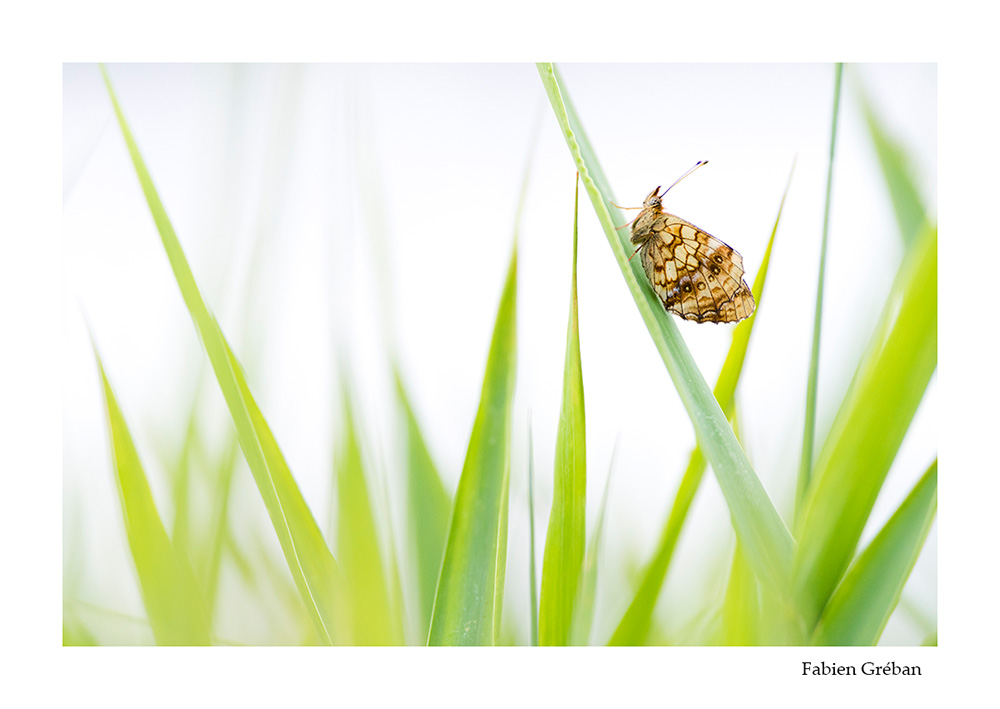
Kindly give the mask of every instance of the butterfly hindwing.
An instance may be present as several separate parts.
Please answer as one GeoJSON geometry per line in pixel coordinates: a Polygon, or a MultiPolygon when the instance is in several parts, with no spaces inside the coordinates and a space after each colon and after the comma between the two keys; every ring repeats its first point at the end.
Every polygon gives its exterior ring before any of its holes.
{"type": "Polygon", "coordinates": [[[742,257],[728,245],[680,218],[661,211],[645,222],[649,226],[648,237],[645,231],[641,253],[643,266],[653,288],[667,310],[689,320],[700,322],[735,322],[750,315],[754,307],[753,297],[743,278],[742,257]]]}

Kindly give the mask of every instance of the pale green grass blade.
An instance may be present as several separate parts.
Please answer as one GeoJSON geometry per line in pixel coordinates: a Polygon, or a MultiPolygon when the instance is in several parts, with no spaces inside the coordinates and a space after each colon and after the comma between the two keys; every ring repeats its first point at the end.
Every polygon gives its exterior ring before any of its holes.
{"type": "Polygon", "coordinates": [[[834,95],[827,177],[827,182],[820,255],[816,302],[813,327],[811,355],[807,382],[803,440],[797,480],[794,514],[794,524],[796,529],[801,515],[802,506],[812,478],[817,398],[818,372],[826,261],[835,152],[843,65],[838,63],[835,70],[834,95]]]}
{"type": "Polygon", "coordinates": [[[735,393],[742,371],[751,336],[764,298],[766,280],[775,239],[780,223],[795,167],[793,162],[786,186],[781,198],[770,237],[752,286],[752,290],[757,306],[753,314],[748,318],[737,325],[733,333],[733,340],[719,375],[713,392],[727,418],[732,418],[735,404],[735,393]]]}
{"type": "MultiPolygon", "coordinates": [[[[403,584],[401,557],[392,527],[391,518],[387,518],[387,554],[388,564],[387,568],[390,618],[390,626],[395,636],[395,643],[402,645],[422,644],[426,636],[422,633],[412,638],[408,638],[405,628],[406,621],[404,617],[407,608],[403,584]]],[[[389,510],[389,501],[388,490],[383,486],[382,495],[385,504],[385,509],[389,510]]]]}
{"type": "Polygon", "coordinates": [[[534,496],[533,435],[531,423],[531,415],[529,410],[528,415],[528,502],[529,524],[529,583],[530,639],[531,646],[538,646],[539,642],[538,631],[538,600],[537,577],[535,545],[534,496]]]}
{"type": "Polygon", "coordinates": [[[336,563],[288,468],[283,456],[249,390],[240,367],[214,317],[203,300],[185,256],[127,123],[105,69],[102,65],[102,71],[120,128],[186,306],[193,320],[206,351],[234,422],[240,444],[269,514],[297,588],[323,642],[333,643],[338,625],[334,597],[337,578],[336,563]]]}
{"type": "Polygon", "coordinates": [[[452,499],[445,487],[430,453],[397,368],[395,374],[397,396],[406,420],[407,443],[408,509],[409,532],[414,549],[416,565],[419,617],[419,637],[426,638],[429,627],[448,529],[452,506],[452,499]]]}
{"type": "MultiPolygon", "coordinates": [[[[494,585],[493,618],[493,645],[499,645],[502,633],[502,620],[503,602],[505,587],[505,575],[507,559],[507,550],[509,511],[509,471],[510,461],[508,452],[508,474],[506,483],[503,487],[500,508],[500,519],[498,537],[498,545],[496,565],[496,581],[494,585]]],[[[508,451],[510,446],[508,438],[508,451]]]]}
{"type": "Polygon", "coordinates": [[[190,564],[185,556],[176,551],[163,525],[131,436],[100,359],[95,350],[102,381],[112,445],[112,454],[128,542],[139,580],[143,601],[157,645],[207,645],[211,643],[208,615],[190,564]]]}
{"type": "Polygon", "coordinates": [[[695,429],[696,437],[715,473],[726,500],[736,532],[745,546],[747,557],[760,579],[779,590],[787,587],[795,542],[771,502],[686,346],[673,319],[668,315],[648,284],[637,260],[630,263],[626,245],[629,235],[617,230],[611,214],[613,194],[572,106],[566,96],[553,64],[539,64],[538,69],[559,126],[638,309],[664,362],[695,429]]]}
{"type": "Polygon", "coordinates": [[[796,601],[810,631],[847,568],[881,486],[936,367],[937,331],[937,231],[929,226],[906,255],[874,335],[860,363],[852,383],[832,425],[815,467],[815,478],[804,507],[794,578],[796,601]]]}
{"type": "MultiPolygon", "coordinates": [[[[696,493],[700,486],[707,463],[701,448],[697,445],[691,455],[653,557],[647,566],[638,590],[611,639],[612,645],[638,645],[643,643],[650,629],[652,616],[670,564],[677,541],[696,493]]],[[[752,291],[757,305],[754,313],[736,326],[731,344],[713,393],[726,417],[731,419],[734,409],[735,395],[757,314],[761,310],[771,254],[794,169],[794,164],[779,206],[770,238],[752,287],[752,291]]]]}
{"type": "Polygon", "coordinates": [[[539,619],[539,644],[544,645],[567,645],[569,640],[586,542],[586,453],[584,396],[580,350],[577,287],[577,260],[579,185],[578,179],[574,211],[571,289],[564,371],[563,399],[557,433],[552,507],[548,524],[542,574],[539,619]]]}
{"type": "Polygon", "coordinates": [[[515,246],[499,307],[484,378],[481,398],[457,491],[437,590],[428,643],[432,645],[494,645],[499,629],[498,618],[505,574],[507,507],[509,488],[511,420],[516,367],[516,293],[517,255],[515,246]]]}
{"type": "Polygon", "coordinates": [[[937,463],[936,459],[883,528],[856,560],[831,598],[816,629],[813,639],[814,645],[872,645],[876,644],[900,598],[907,579],[923,547],[937,510],[937,463]]]}
{"type": "MultiPolygon", "coordinates": [[[[315,626],[320,642],[327,643],[338,642],[345,625],[344,610],[337,603],[340,579],[337,563],[329,549],[310,509],[303,498],[272,433],[250,392],[238,363],[224,339],[222,343],[227,355],[239,399],[231,403],[226,396],[231,415],[239,402],[244,402],[250,421],[237,421],[237,430],[244,453],[270,516],[297,589],[315,626]],[[257,443],[263,460],[247,456],[247,448],[257,443]]],[[[215,369],[221,384],[225,370],[215,369]]]]}
{"type": "Polygon", "coordinates": [[[92,647],[100,645],[97,638],[82,620],[73,616],[69,615],[68,611],[64,608],[62,643],[64,647],[79,647],[83,646],[92,647]]]}
{"type": "Polygon", "coordinates": [[[757,589],[757,581],[745,560],[738,541],[734,550],[730,573],[722,608],[723,638],[727,646],[755,646],[761,644],[759,628],[761,622],[760,605],[757,589]]]}
{"type": "Polygon", "coordinates": [[[202,574],[204,581],[205,595],[210,614],[214,617],[218,593],[219,577],[221,572],[224,544],[229,530],[229,502],[239,449],[238,443],[235,437],[228,433],[224,456],[215,467],[215,484],[212,496],[213,504],[209,526],[209,533],[205,546],[206,554],[202,574]]]}
{"type": "Polygon", "coordinates": [[[861,103],[869,133],[876,151],[896,217],[902,239],[908,249],[914,244],[921,230],[929,221],[926,208],[913,178],[913,170],[906,152],[892,137],[872,105],[866,93],[861,91],[861,103]]]}
{"type": "Polygon", "coordinates": [[[190,503],[191,487],[191,463],[198,447],[197,408],[192,406],[188,413],[188,418],[181,450],[171,472],[171,486],[174,505],[174,516],[172,530],[172,540],[176,549],[190,558],[196,558],[190,546],[191,507],[190,503]]]}
{"type": "Polygon", "coordinates": [[[397,645],[402,643],[402,628],[394,622],[399,620],[391,606],[389,585],[383,564],[383,553],[379,543],[377,527],[363,461],[353,404],[350,393],[345,393],[343,406],[344,416],[344,433],[334,461],[337,493],[337,556],[340,572],[344,580],[342,596],[345,614],[349,617],[350,637],[342,639],[346,645],[397,645]]]}
{"type": "Polygon", "coordinates": [[[598,563],[602,546],[606,513],[611,481],[615,466],[620,439],[620,435],[614,445],[609,466],[609,470],[601,500],[598,515],[588,542],[576,605],[570,643],[576,646],[589,645],[596,605],[596,593],[599,567],[598,563]]]}
{"type": "Polygon", "coordinates": [[[693,450],[681,481],[671,511],[658,542],[656,552],[646,568],[634,597],[609,641],[609,645],[635,646],[643,644],[652,629],[652,620],[656,604],[683,525],[700,483],[707,464],[704,454],[699,446],[693,450]]]}

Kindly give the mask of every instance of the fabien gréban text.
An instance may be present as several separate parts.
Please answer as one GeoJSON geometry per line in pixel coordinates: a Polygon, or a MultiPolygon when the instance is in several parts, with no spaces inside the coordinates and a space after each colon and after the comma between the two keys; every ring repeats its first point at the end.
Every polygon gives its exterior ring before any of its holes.
{"type": "Polygon", "coordinates": [[[833,663],[802,661],[802,675],[823,676],[923,676],[919,665],[903,665],[892,662],[874,662],[868,661],[858,665],[853,665],[833,663]]]}

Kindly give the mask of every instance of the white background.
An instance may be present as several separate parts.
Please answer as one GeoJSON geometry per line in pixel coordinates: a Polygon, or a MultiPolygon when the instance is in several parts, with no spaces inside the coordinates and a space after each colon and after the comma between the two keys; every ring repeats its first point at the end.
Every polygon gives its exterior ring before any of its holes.
{"type": "MultiPolygon", "coordinates": [[[[519,351],[507,603],[523,639],[527,621],[526,429],[529,409],[534,425],[539,560],[548,513],[568,311],[574,169],[532,64],[396,65],[111,65],[110,72],[136,139],[205,295],[248,367],[254,391],[311,506],[326,529],[337,418],[336,367],[347,366],[362,405],[373,461],[395,506],[404,496],[386,353],[393,341],[433,453],[451,490],[457,482],[479,397],[486,355],[513,239],[514,216],[525,163],[534,156],[519,245],[519,351]]],[[[636,207],[654,185],[668,185],[699,158],[711,163],[670,192],[666,207],[726,241],[743,254],[749,282],[756,274],[793,162],[795,169],[739,394],[745,446],[762,481],[788,520],[798,461],[822,224],[834,74],[829,64],[563,65],[564,81],[620,201],[636,207]]],[[[117,512],[99,388],[85,318],[153,473],[179,451],[202,354],[133,171],[96,65],[73,64],[64,71],[66,401],[64,407],[66,540],[89,556],[93,547],[118,549],[120,560],[106,553],[78,579],[96,600],[131,589],[132,611],[141,616],[117,512]]],[[[610,506],[596,641],[606,639],[631,596],[621,579],[641,566],[653,549],[693,443],[691,425],[626,289],[586,196],[580,206],[579,307],[587,420],[589,509],[594,520],[616,437],[622,434],[610,506]]],[[[820,372],[818,440],[823,436],[874,324],[901,257],[901,240],[857,99],[863,91],[913,159],[914,175],[933,213],[936,194],[936,67],[921,65],[848,65],[844,81],[836,158],[820,372]]],[[[661,600],[667,624],[681,643],[694,608],[714,605],[722,591],[732,537],[722,496],[710,474],[703,483],[661,600]]],[[[933,383],[881,496],[866,539],[885,521],[937,453],[933,383]]],[[[716,378],[734,326],[682,323],[682,332],[710,385],[716,378]]],[[[936,617],[935,536],[907,594],[924,617],[936,617]]],[[[890,644],[919,644],[923,631],[895,622],[884,639],[890,644]]],[[[205,400],[216,408],[217,441],[228,420],[211,377],[205,400]]],[[[251,493],[235,514],[263,509],[251,493]]],[[[170,520],[168,489],[157,496],[170,520]]]]}

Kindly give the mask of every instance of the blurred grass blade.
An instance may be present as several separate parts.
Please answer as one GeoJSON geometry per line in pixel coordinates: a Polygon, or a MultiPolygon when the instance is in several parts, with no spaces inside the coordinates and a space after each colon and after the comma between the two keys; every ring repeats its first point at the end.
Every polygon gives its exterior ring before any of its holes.
{"type": "Polygon", "coordinates": [[[598,515],[588,542],[575,610],[570,643],[577,646],[589,645],[596,605],[596,592],[598,573],[598,563],[605,527],[604,523],[611,481],[614,470],[620,439],[620,435],[616,440],[609,465],[609,470],[601,500],[598,515]]]}
{"type": "Polygon", "coordinates": [[[68,609],[64,607],[63,613],[62,634],[62,641],[63,647],[78,647],[82,646],[93,647],[100,644],[97,638],[86,624],[68,609]]]}
{"type": "Polygon", "coordinates": [[[538,633],[538,600],[535,543],[534,494],[533,435],[531,423],[531,414],[529,409],[528,416],[528,502],[529,524],[529,598],[530,620],[530,640],[531,646],[538,646],[539,642],[538,633]]]}
{"type": "MultiPolygon", "coordinates": [[[[612,637],[611,645],[639,645],[643,643],[651,626],[651,619],[678,539],[706,468],[706,458],[700,447],[696,446],[691,455],[653,557],[647,566],[638,590],[612,637]]],[[[793,164],[765,252],[753,284],[752,290],[757,306],[753,314],[736,326],[731,344],[713,392],[727,419],[733,416],[736,388],[741,374],[752,331],[763,302],[764,289],[774,242],[794,170],[793,164]]]]}
{"type": "Polygon", "coordinates": [[[626,245],[629,235],[617,230],[611,215],[611,200],[614,196],[571,104],[566,96],[554,66],[542,63],[538,65],[539,74],[566,142],[634,300],[692,422],[698,442],[712,466],[726,500],[736,532],[744,545],[748,560],[761,580],[779,590],[787,588],[793,551],[795,543],[762,486],[680,335],[676,323],[667,313],[647,282],[639,260],[629,261],[626,245]]]}
{"type": "Polygon", "coordinates": [[[434,605],[428,642],[432,645],[494,645],[499,628],[497,621],[501,608],[497,602],[502,596],[505,573],[507,511],[510,459],[511,418],[516,368],[516,299],[517,253],[515,244],[498,312],[485,373],[481,398],[457,491],[434,605]]]}
{"type": "Polygon", "coordinates": [[[224,453],[215,467],[215,484],[212,496],[212,509],[209,527],[209,533],[205,546],[205,559],[202,568],[206,601],[210,613],[210,617],[214,617],[218,593],[219,578],[222,565],[222,549],[229,530],[229,502],[239,450],[238,442],[231,432],[227,432],[224,453]]]}
{"type": "Polygon", "coordinates": [[[208,615],[190,564],[186,557],[175,550],[162,523],[131,436],[100,359],[95,350],[105,397],[112,447],[112,455],[128,541],[137,572],[144,604],[157,645],[207,645],[211,643],[208,615]]]}
{"type": "MultiPolygon", "coordinates": [[[[197,407],[193,406],[189,411],[184,438],[180,452],[170,472],[172,497],[174,505],[174,515],[172,529],[172,540],[176,550],[189,558],[195,558],[190,546],[191,506],[191,463],[200,445],[197,421],[197,407]]],[[[196,389],[200,388],[200,374],[199,385],[196,389]]]]}
{"type": "Polygon", "coordinates": [[[434,597],[442,562],[452,505],[452,500],[443,483],[431,456],[407,394],[398,367],[394,370],[397,396],[406,419],[409,535],[414,548],[418,596],[419,622],[418,629],[420,638],[426,638],[434,603],[434,597]]]}
{"type": "Polygon", "coordinates": [[[820,257],[811,351],[806,391],[803,440],[797,480],[793,525],[796,529],[801,514],[802,506],[811,481],[813,464],[820,344],[826,262],[834,164],[843,64],[837,63],[835,70],[835,80],[825,203],[820,252],[820,257]]]}
{"type": "Polygon", "coordinates": [[[574,210],[571,290],[564,369],[563,397],[556,441],[553,501],[547,531],[542,574],[539,619],[539,644],[544,645],[568,645],[586,542],[586,453],[584,396],[580,350],[577,290],[577,260],[579,185],[578,178],[574,210]]]}
{"type": "Polygon", "coordinates": [[[730,573],[722,608],[722,617],[724,641],[727,646],[753,646],[760,645],[759,628],[761,621],[756,579],[746,562],[738,541],[734,550],[730,573]]]}
{"type": "Polygon", "coordinates": [[[101,70],[123,136],[186,306],[196,326],[235,425],[240,444],[269,514],[297,588],[310,614],[322,642],[333,643],[340,623],[336,615],[335,593],[337,578],[336,563],[318,527],[295,482],[280,450],[249,390],[239,364],[229,347],[219,326],[203,300],[185,256],[123,114],[106,69],[102,65],[101,70]]]}
{"type": "Polygon", "coordinates": [[[344,433],[334,461],[337,493],[337,555],[340,571],[344,580],[342,596],[345,614],[350,620],[350,635],[342,639],[345,645],[402,645],[402,629],[393,622],[398,619],[390,603],[389,586],[385,571],[361,450],[352,398],[346,384],[343,404],[344,420],[344,433]]]}
{"type": "Polygon", "coordinates": [[[796,601],[810,632],[849,563],[876,498],[935,369],[937,342],[937,230],[929,226],[905,257],[875,333],[863,357],[817,460],[815,479],[805,503],[794,576],[796,601]]]}
{"type": "Polygon", "coordinates": [[[732,418],[735,404],[735,393],[742,371],[752,332],[763,302],[765,285],[771,256],[775,239],[794,172],[795,166],[793,162],[779,205],[769,240],[752,286],[752,290],[757,306],[754,312],[746,319],[738,324],[733,333],[733,339],[713,391],[715,397],[727,418],[732,418]]]}
{"type": "Polygon", "coordinates": [[[898,602],[906,582],[919,556],[936,513],[937,503],[937,463],[936,459],[883,528],[856,560],[831,598],[816,629],[813,639],[814,645],[875,645],[898,602]]]}
{"type": "Polygon", "coordinates": [[[892,202],[903,243],[908,248],[913,246],[921,230],[929,221],[926,209],[913,178],[912,171],[907,154],[897,142],[891,137],[865,91],[860,90],[861,104],[869,133],[876,151],[886,185],[892,202]]]}

